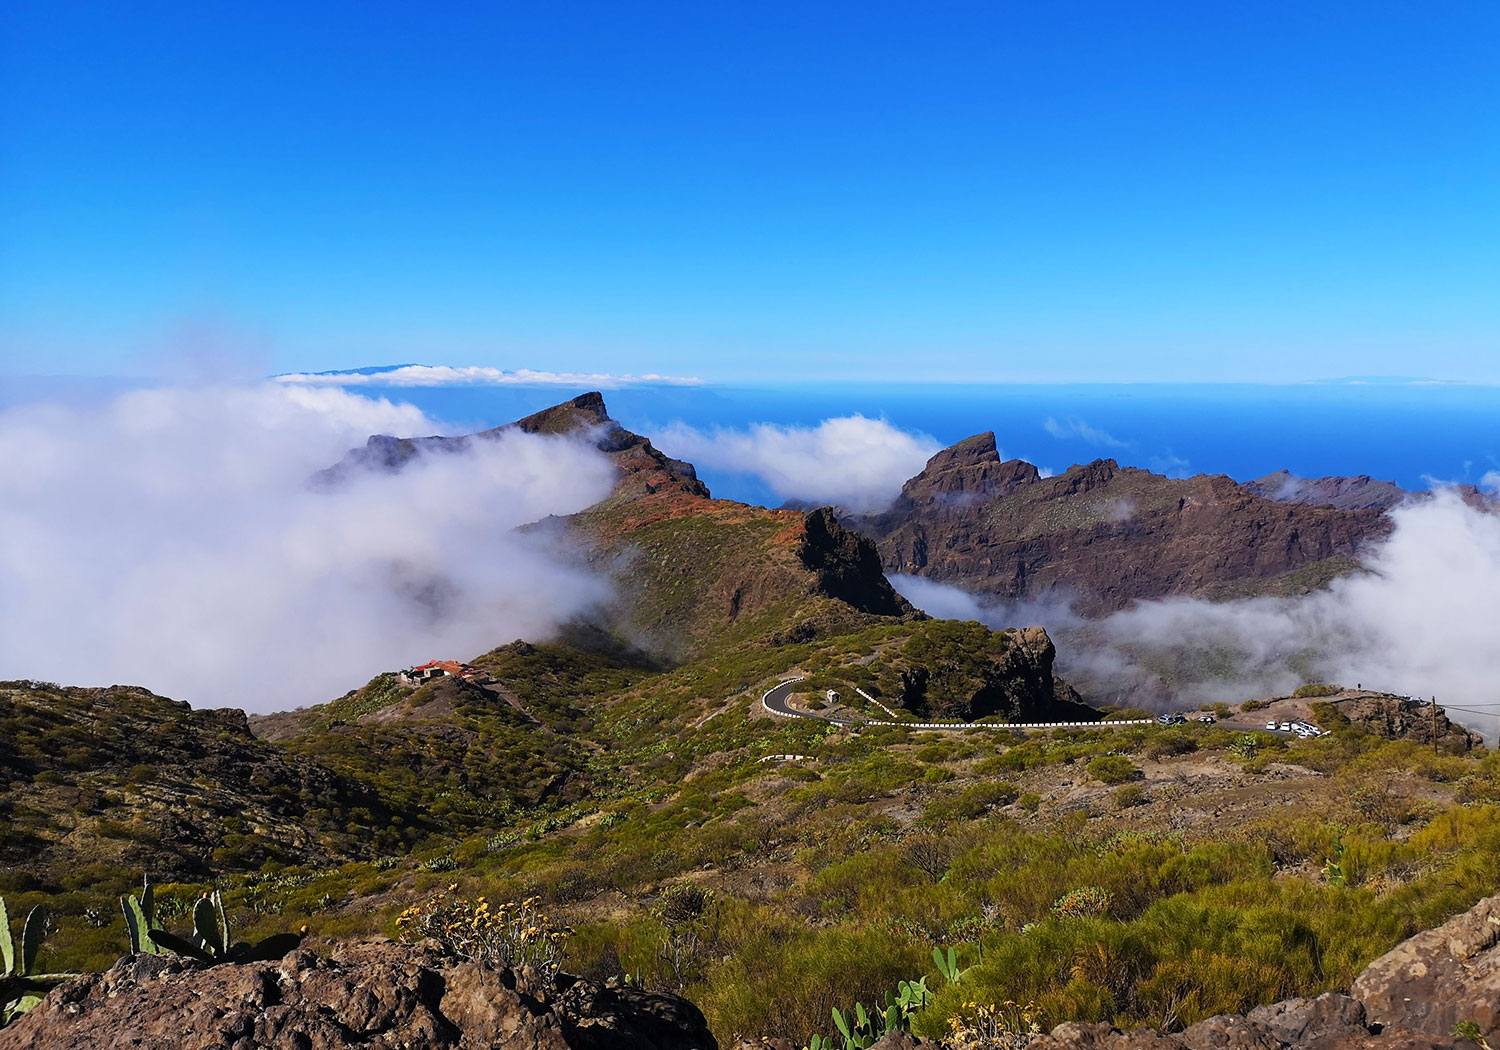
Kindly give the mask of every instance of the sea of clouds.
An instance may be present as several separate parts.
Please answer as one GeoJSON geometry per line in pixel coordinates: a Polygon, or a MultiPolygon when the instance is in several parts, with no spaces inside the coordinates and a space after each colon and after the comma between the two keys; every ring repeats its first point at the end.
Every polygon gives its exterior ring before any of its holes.
{"type": "MultiPolygon", "coordinates": [[[[977,620],[996,627],[1041,623],[1059,643],[1059,669],[1094,702],[1172,708],[1220,700],[1234,702],[1289,692],[1310,679],[1437,697],[1454,707],[1500,704],[1500,514],[1475,509],[1442,485],[1431,495],[1394,510],[1392,534],[1367,552],[1362,573],[1335,581],[1331,588],[1298,598],[1263,598],[1219,603],[1186,598],[1146,601],[1104,619],[1086,620],[1073,612],[1067,594],[1020,605],[994,604],[965,591],[921,577],[893,577],[892,582],[913,604],[935,616],[977,620]]],[[[761,424],[704,431],[681,425],[654,431],[654,440],[666,451],[712,468],[756,475],[781,498],[832,504],[857,512],[877,512],[889,506],[906,480],[920,471],[939,444],[925,434],[904,431],[886,421],[856,415],[826,420],[815,427],[761,424]]],[[[1048,424],[1105,444],[1115,440],[1073,419],[1048,424]]],[[[1491,735],[1496,721],[1491,713],[1454,712],[1491,735]]],[[[1499,475],[1482,480],[1481,489],[1500,489],[1499,475]]]]}
{"type": "Polygon", "coordinates": [[[652,431],[653,442],[666,453],[707,469],[754,475],[781,499],[833,505],[858,513],[884,510],[899,493],[903,483],[922,469],[928,459],[942,446],[929,435],[904,431],[885,420],[856,415],[827,419],[814,426],[758,423],[739,428],[700,429],[680,423],[652,431]]]}
{"type": "MultiPolygon", "coordinates": [[[[609,461],[583,439],[510,433],[458,455],[424,457],[399,474],[359,474],[329,492],[308,479],[373,434],[421,435],[444,430],[415,407],[320,383],[263,382],[134,390],[88,405],[31,403],[0,410],[0,676],[78,684],[138,683],[201,706],[232,705],[263,712],[325,701],[385,670],[434,658],[465,658],[517,637],[539,639],[610,600],[609,580],[581,568],[582,559],[554,529],[517,527],[583,509],[609,494],[615,473],[609,461]]],[[[1313,677],[1438,698],[1459,708],[1500,702],[1500,515],[1478,511],[1440,489],[1433,498],[1396,509],[1391,537],[1368,552],[1364,572],[1307,597],[1214,603],[1185,599],[1145,602],[1102,620],[1083,621],[1063,598],[1024,607],[993,605],[953,587],[910,576],[893,580],[914,604],[937,616],[976,619],[994,626],[1042,623],[1059,642],[1059,668],[1095,702],[1172,707],[1277,694],[1313,677]]],[[[678,424],[651,431],[660,449],[706,467],[758,476],[777,497],[879,512],[940,447],[934,438],[853,414],[806,426],[769,424],[706,430],[678,424]]],[[[1468,721],[1492,732],[1493,719],[1473,716],[1468,721]]]]}
{"type": "Polygon", "coordinates": [[[584,508],[607,495],[615,478],[612,463],[581,439],[512,433],[462,454],[421,459],[398,475],[362,474],[329,492],[313,488],[307,479],[374,433],[430,434],[442,428],[414,408],[329,387],[259,384],[136,390],[87,408],[36,403],[0,411],[0,666],[0,676],[88,684],[135,683],[198,705],[265,711],[327,701],[382,671],[435,658],[468,658],[515,637],[539,638],[609,598],[608,581],[582,570],[560,537],[542,529],[517,532],[514,527],[584,508]]]}

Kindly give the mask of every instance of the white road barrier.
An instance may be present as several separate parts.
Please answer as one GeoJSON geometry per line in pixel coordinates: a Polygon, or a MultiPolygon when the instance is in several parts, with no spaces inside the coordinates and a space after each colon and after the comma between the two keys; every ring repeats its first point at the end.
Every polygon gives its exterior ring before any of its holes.
{"type": "MultiPolygon", "coordinates": [[[[910,729],[948,731],[963,731],[975,729],[1011,731],[1016,730],[1070,728],[1089,728],[1093,729],[1156,724],[1154,719],[1049,722],[1041,723],[916,723],[897,721],[836,719],[794,709],[787,704],[784,710],[772,706],[770,699],[773,693],[805,679],[799,677],[782,681],[764,693],[761,699],[762,708],[775,717],[814,719],[842,726],[886,726],[910,729]]],[[[878,703],[861,690],[855,690],[873,703],[878,703]]]]}

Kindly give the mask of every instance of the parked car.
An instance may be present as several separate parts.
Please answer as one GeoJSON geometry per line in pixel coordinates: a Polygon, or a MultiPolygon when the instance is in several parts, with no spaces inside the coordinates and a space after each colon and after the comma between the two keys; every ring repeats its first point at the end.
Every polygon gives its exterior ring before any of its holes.
{"type": "Polygon", "coordinates": [[[1215,724],[1216,720],[1215,716],[1211,714],[1205,713],[1197,716],[1197,721],[1206,724],[1215,724]]]}
{"type": "Polygon", "coordinates": [[[1265,728],[1269,731],[1274,731],[1278,730],[1278,723],[1274,721],[1268,721],[1265,728]]]}

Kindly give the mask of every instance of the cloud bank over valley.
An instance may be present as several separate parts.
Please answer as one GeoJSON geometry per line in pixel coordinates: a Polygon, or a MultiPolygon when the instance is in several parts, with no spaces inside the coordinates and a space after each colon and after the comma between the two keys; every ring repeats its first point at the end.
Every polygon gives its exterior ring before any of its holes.
{"type": "MultiPolygon", "coordinates": [[[[997,627],[1039,622],[1050,630],[1059,643],[1059,667],[1093,702],[1177,706],[1222,700],[1231,702],[1288,692],[1306,680],[1321,680],[1439,698],[1439,702],[1458,707],[1497,703],[1500,651],[1494,642],[1494,625],[1500,621],[1500,515],[1470,508],[1452,492],[1440,491],[1431,500],[1411,503],[1392,511],[1393,534],[1365,557],[1365,572],[1335,580],[1330,588],[1298,598],[1260,598],[1218,603],[1186,598],[1145,602],[1100,620],[1086,621],[1071,613],[1065,600],[1029,606],[990,605],[957,588],[917,577],[892,577],[892,582],[914,604],[935,616],[975,619],[997,627]]],[[[1456,711],[1453,716],[1494,737],[1495,717],[1456,711]]]]}
{"type": "Polygon", "coordinates": [[[929,435],[903,430],[884,420],[857,415],[827,419],[815,426],[756,423],[743,428],[701,429],[680,423],[650,433],[655,444],[665,452],[709,469],[756,475],[780,498],[835,505],[859,512],[879,511],[891,503],[906,480],[916,474],[942,445],[929,435]]]}
{"type": "Polygon", "coordinates": [[[248,387],[170,388],[130,392],[89,410],[35,403],[0,413],[0,594],[0,677],[46,679],[78,684],[137,683],[200,706],[237,706],[261,712],[328,700],[382,670],[434,658],[465,658],[517,637],[536,638],[609,597],[607,582],[583,570],[547,529],[515,533],[513,527],[585,508],[610,492],[615,468],[602,454],[578,439],[511,433],[461,454],[423,458],[399,474],[359,474],[331,491],[315,491],[308,478],[375,433],[426,434],[442,429],[416,409],[331,388],[266,383],[248,387]]]}

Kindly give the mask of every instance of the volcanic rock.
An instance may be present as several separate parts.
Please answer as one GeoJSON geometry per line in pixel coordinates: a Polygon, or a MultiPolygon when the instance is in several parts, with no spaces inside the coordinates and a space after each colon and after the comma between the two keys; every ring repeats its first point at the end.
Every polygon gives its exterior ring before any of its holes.
{"type": "Polygon", "coordinates": [[[1500,896],[1493,896],[1437,928],[1417,934],[1369,965],[1355,980],[1348,994],[1329,992],[1312,999],[1299,998],[1255,1008],[1243,1016],[1223,1015],[1206,1019],[1172,1036],[1145,1027],[1123,1032],[1107,1024],[1066,1023],[1030,1043],[1032,1050],[1351,1050],[1474,1050],[1475,1044],[1453,1032],[1459,1022],[1473,1022],[1486,1044],[1500,1035],[1500,896]]]}
{"type": "MultiPolygon", "coordinates": [[[[1414,491],[1404,489],[1392,482],[1373,479],[1367,475],[1348,477],[1331,476],[1311,479],[1297,477],[1284,469],[1261,478],[1245,483],[1242,487],[1250,494],[1281,502],[1335,507],[1348,510],[1371,509],[1389,510],[1406,503],[1430,500],[1438,490],[1414,491]]],[[[1471,484],[1456,484],[1442,488],[1457,495],[1465,503],[1474,508],[1493,512],[1500,508],[1495,495],[1483,491],[1471,484]]]]}
{"type": "Polygon", "coordinates": [[[362,472],[397,473],[422,456],[463,453],[479,442],[496,440],[511,432],[558,435],[578,434],[611,459],[620,473],[615,495],[627,498],[662,491],[709,497],[709,490],[697,477],[693,465],[664,455],[646,438],[625,429],[609,416],[601,393],[590,392],[511,423],[471,435],[399,438],[388,435],[371,435],[364,447],[350,450],[340,462],[314,475],[314,487],[333,488],[362,472]]]}
{"type": "Polygon", "coordinates": [[[1243,488],[1252,495],[1280,502],[1327,506],[1350,510],[1367,509],[1389,510],[1411,498],[1413,494],[1391,482],[1376,480],[1367,475],[1345,477],[1299,478],[1285,469],[1243,484],[1243,488]]]}
{"type": "Polygon", "coordinates": [[[1363,1003],[1367,1019],[1371,1024],[1405,1026],[1434,1035],[1447,1035],[1459,1021],[1474,1021],[1487,1040],[1500,1036],[1500,897],[1490,897],[1444,925],[1415,935],[1367,967],[1354,982],[1351,993],[1363,1003]]]}
{"type": "Polygon", "coordinates": [[[0,1033],[0,1050],[92,1050],[99,1047],[132,1047],[144,1050],[313,1050],[424,1048],[449,1050],[718,1050],[700,1010],[676,996],[602,986],[564,975],[539,994],[531,994],[513,971],[445,957],[433,948],[380,942],[345,945],[324,956],[298,949],[277,962],[203,967],[171,956],[127,956],[106,973],[80,976],[56,989],[40,1006],[0,1033]]]}
{"type": "Polygon", "coordinates": [[[1178,595],[1213,598],[1301,593],[1358,568],[1358,556],[1368,543],[1387,534],[1391,524],[1379,507],[1352,509],[1279,502],[1253,493],[1224,475],[1170,478],[1103,459],[1073,467],[1058,477],[1042,478],[1034,466],[1017,460],[1001,461],[992,433],[974,436],[934,455],[885,513],[847,517],[847,524],[876,541],[886,571],[929,577],[1002,602],[1064,598],[1085,615],[1104,615],[1139,600],[1178,595]]]}
{"type": "Polygon", "coordinates": [[[805,522],[803,540],[797,554],[804,566],[815,574],[821,591],[862,611],[877,615],[898,616],[910,613],[912,608],[892,587],[882,572],[878,551],[869,540],[851,532],[838,523],[830,509],[823,508],[808,515],[805,522]]]}
{"type": "Polygon", "coordinates": [[[1435,712],[1431,705],[1409,697],[1369,691],[1355,690],[1330,698],[1338,714],[1386,739],[1405,740],[1431,747],[1435,735],[1439,747],[1446,752],[1467,752],[1482,741],[1480,737],[1451,721],[1440,706],[1435,712]]]}

